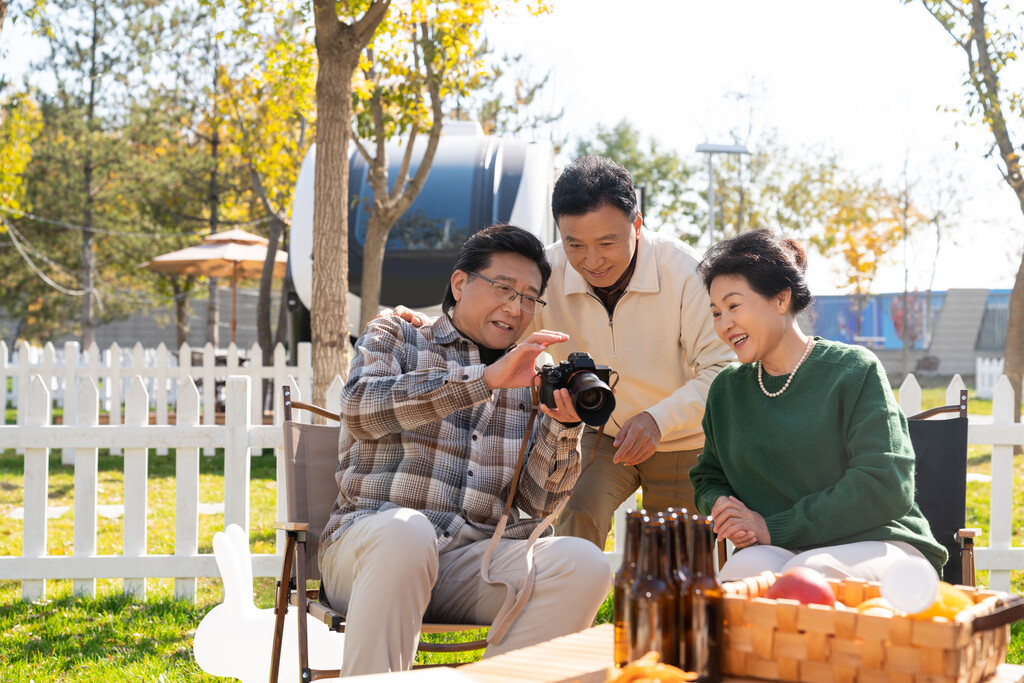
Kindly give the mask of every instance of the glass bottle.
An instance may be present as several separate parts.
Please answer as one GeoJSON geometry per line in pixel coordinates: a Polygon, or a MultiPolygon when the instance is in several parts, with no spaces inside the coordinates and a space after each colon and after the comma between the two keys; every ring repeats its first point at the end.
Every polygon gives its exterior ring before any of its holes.
{"type": "Polygon", "coordinates": [[[711,518],[693,515],[687,528],[692,570],[689,587],[684,596],[686,653],[684,658],[686,666],[685,670],[695,674],[697,683],[716,683],[722,679],[723,629],[722,587],[714,568],[714,538],[711,518]]]}
{"type": "Polygon", "coordinates": [[[687,620],[687,609],[686,596],[691,580],[691,572],[687,547],[687,512],[685,507],[678,512],[673,512],[669,518],[669,523],[671,567],[674,571],[677,588],[678,625],[679,642],[678,646],[679,667],[687,670],[686,626],[687,620]]]}
{"type": "Polygon", "coordinates": [[[670,573],[667,549],[668,530],[664,519],[644,519],[636,578],[630,590],[630,606],[629,613],[631,641],[630,660],[636,660],[653,650],[658,653],[660,661],[677,666],[679,661],[678,650],[678,598],[673,589],[670,573]]]}
{"type": "Polygon", "coordinates": [[[616,667],[622,667],[630,662],[629,594],[636,576],[642,527],[645,511],[627,511],[623,545],[624,549],[622,564],[615,576],[613,587],[614,662],[616,667]]]}

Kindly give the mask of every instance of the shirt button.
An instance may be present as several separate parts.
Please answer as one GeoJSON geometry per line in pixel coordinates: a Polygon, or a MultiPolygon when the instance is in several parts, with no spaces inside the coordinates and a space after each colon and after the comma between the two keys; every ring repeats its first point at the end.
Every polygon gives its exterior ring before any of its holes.
{"type": "Polygon", "coordinates": [[[475,434],[473,434],[471,438],[472,438],[473,441],[477,441],[478,440],[478,436],[475,434]]]}
{"type": "Polygon", "coordinates": [[[522,403],[519,404],[519,409],[521,410],[525,410],[525,405],[522,403]]]}
{"type": "Polygon", "coordinates": [[[445,538],[448,538],[452,535],[448,532],[446,531],[441,535],[445,538]]]}
{"type": "Polygon", "coordinates": [[[467,473],[467,475],[471,477],[474,476],[474,472],[472,470],[468,470],[467,473]]]}
{"type": "Polygon", "coordinates": [[[462,380],[468,380],[469,378],[470,377],[466,374],[465,374],[463,375],[462,376],[462,380]]]}

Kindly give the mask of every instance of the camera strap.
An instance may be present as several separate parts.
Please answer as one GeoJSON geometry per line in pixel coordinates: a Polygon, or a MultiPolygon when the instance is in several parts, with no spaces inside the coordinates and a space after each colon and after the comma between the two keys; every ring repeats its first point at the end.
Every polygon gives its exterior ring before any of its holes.
{"type": "MultiPolygon", "coordinates": [[[[504,640],[512,624],[523,610],[532,592],[536,575],[536,568],[534,562],[534,544],[560,514],[569,500],[571,493],[563,498],[552,513],[548,516],[533,530],[528,538],[525,556],[527,573],[521,590],[517,593],[515,587],[509,582],[489,578],[490,563],[507,524],[525,458],[525,454],[539,409],[539,396],[536,383],[531,384],[532,403],[526,431],[524,435],[514,469],[508,497],[501,516],[481,561],[481,578],[487,583],[493,585],[504,585],[506,589],[506,598],[494,619],[486,639],[489,644],[499,644],[504,640]]],[[[591,456],[591,463],[596,455],[597,440],[591,456]]],[[[603,424],[598,431],[598,442],[604,428],[603,424]]]]}

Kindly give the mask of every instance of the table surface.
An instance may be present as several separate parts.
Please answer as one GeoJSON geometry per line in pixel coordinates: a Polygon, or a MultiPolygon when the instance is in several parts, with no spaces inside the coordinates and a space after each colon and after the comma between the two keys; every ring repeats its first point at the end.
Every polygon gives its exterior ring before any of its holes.
{"type": "MultiPolygon", "coordinates": [[[[478,683],[604,683],[608,678],[608,669],[612,666],[613,628],[610,624],[604,624],[585,631],[459,667],[457,671],[478,683]]],[[[1024,683],[1024,666],[1003,664],[999,668],[995,677],[988,679],[987,683],[1024,683]]],[[[754,680],[725,677],[723,683],[744,683],[754,680]]]]}

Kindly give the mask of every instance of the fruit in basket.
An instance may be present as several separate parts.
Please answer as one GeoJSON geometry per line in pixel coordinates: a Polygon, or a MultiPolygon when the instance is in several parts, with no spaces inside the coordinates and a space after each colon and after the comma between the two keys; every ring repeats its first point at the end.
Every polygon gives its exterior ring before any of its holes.
{"type": "Polygon", "coordinates": [[[883,597],[875,597],[865,600],[856,606],[856,610],[862,614],[874,616],[890,617],[902,614],[897,610],[883,597]]]}
{"type": "Polygon", "coordinates": [[[934,617],[944,617],[952,620],[958,613],[974,604],[969,596],[951,584],[944,582],[939,582],[935,601],[927,610],[910,615],[915,619],[930,619],[934,617]]]}
{"type": "Polygon", "coordinates": [[[788,599],[795,600],[803,604],[819,604],[833,607],[836,601],[833,590],[821,573],[809,567],[799,566],[788,570],[778,577],[765,593],[765,597],[771,599],[788,599]]]}

